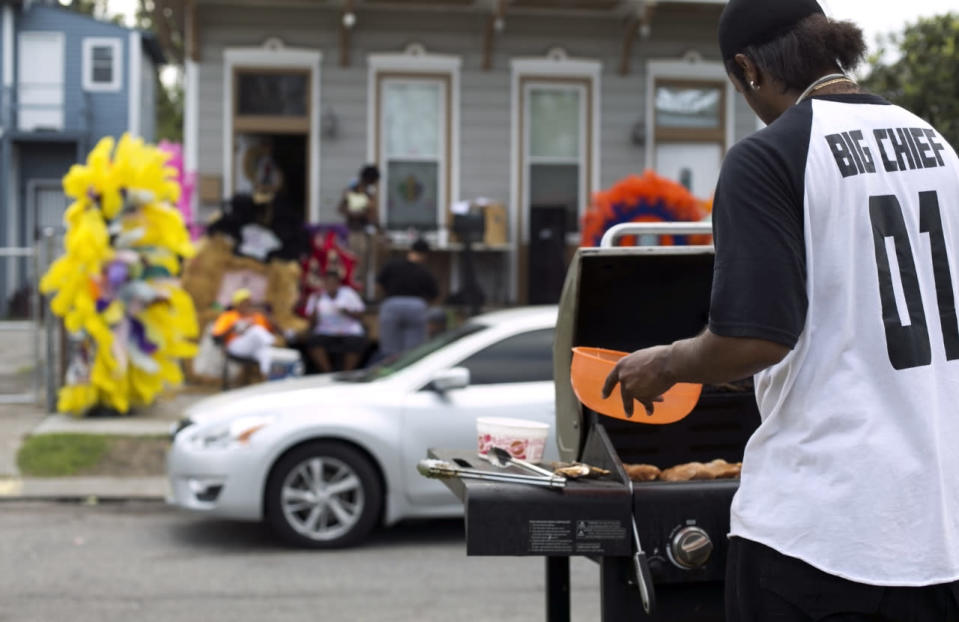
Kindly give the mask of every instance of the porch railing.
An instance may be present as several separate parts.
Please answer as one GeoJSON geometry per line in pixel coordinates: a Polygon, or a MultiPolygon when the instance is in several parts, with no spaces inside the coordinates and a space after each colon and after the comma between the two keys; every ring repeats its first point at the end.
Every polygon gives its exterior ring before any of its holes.
{"type": "Polygon", "coordinates": [[[7,130],[15,130],[33,132],[62,132],[85,133],[90,130],[92,110],[89,93],[67,93],[62,84],[36,84],[24,83],[23,86],[42,96],[38,99],[57,99],[55,91],[59,91],[59,102],[48,103],[36,102],[23,102],[17,86],[3,87],[0,93],[0,125],[7,130]],[[79,103],[75,100],[79,95],[79,103]]]}

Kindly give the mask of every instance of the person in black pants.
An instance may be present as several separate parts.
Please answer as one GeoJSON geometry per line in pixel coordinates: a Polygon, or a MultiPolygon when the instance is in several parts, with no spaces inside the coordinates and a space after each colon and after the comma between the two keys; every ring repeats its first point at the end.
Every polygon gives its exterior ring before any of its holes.
{"type": "Polygon", "coordinates": [[[725,157],[714,197],[715,264],[708,327],[697,336],[633,353],[618,363],[603,388],[606,396],[619,384],[625,409],[631,413],[635,399],[651,412],[656,399],[677,382],[716,384],[754,375],[761,424],[746,445],[740,485],[732,503],[726,589],[727,622],[950,622],[959,620],[959,416],[959,331],[955,300],[959,238],[959,157],[939,131],[912,113],[860,89],[850,74],[864,57],[863,33],[854,23],[829,20],[815,0],[729,0],[720,19],[719,44],[730,80],[767,127],[733,145],[725,157]]]}
{"type": "Polygon", "coordinates": [[[438,296],[437,281],[424,265],[430,248],[424,240],[416,240],[405,259],[394,260],[387,264],[378,275],[377,282],[385,294],[379,313],[379,333],[380,355],[385,358],[390,357],[419,345],[427,339],[428,305],[438,296]]]}

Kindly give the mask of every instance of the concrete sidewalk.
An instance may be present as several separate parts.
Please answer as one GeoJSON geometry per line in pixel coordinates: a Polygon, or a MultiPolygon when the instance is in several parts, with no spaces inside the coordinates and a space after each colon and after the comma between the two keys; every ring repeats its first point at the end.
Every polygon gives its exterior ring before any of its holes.
{"type": "Polygon", "coordinates": [[[22,499],[69,500],[106,499],[117,500],[161,500],[167,497],[168,487],[165,477],[126,477],[122,476],[42,478],[21,477],[17,470],[16,458],[19,448],[28,436],[46,434],[99,434],[119,436],[165,436],[182,416],[186,408],[208,395],[200,392],[186,391],[160,399],[154,406],[130,416],[78,418],[60,414],[48,414],[35,405],[0,405],[0,500],[22,499]]]}
{"type": "Polygon", "coordinates": [[[17,453],[24,438],[30,434],[43,420],[46,416],[46,412],[34,406],[5,404],[0,406],[0,477],[9,477],[17,475],[16,459],[17,453]]]}

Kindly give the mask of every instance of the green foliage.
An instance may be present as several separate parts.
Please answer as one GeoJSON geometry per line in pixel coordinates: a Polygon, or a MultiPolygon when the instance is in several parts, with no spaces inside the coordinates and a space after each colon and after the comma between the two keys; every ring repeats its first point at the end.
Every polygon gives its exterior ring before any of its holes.
{"type": "Polygon", "coordinates": [[[18,468],[24,475],[42,477],[58,477],[75,475],[95,467],[107,452],[109,444],[108,437],[100,435],[74,434],[47,434],[28,437],[19,451],[17,458],[18,468]]]}
{"type": "Polygon", "coordinates": [[[158,76],[156,84],[156,114],[157,118],[156,133],[156,141],[165,140],[181,143],[183,139],[183,100],[184,96],[182,83],[178,82],[170,88],[161,83],[158,76]]]}
{"type": "Polygon", "coordinates": [[[182,6],[177,10],[170,8],[176,3],[166,2],[158,3],[154,0],[138,0],[135,16],[136,27],[154,34],[163,49],[169,63],[182,65],[184,58],[184,18],[182,6]]]}
{"type": "MultiPolygon", "coordinates": [[[[168,63],[182,66],[184,55],[184,42],[181,22],[182,18],[166,3],[157,4],[154,0],[139,0],[136,12],[136,26],[142,30],[150,32],[156,37],[162,48],[168,63]]],[[[173,85],[163,84],[158,75],[156,85],[156,141],[167,140],[174,142],[182,142],[183,115],[183,105],[184,97],[182,84],[179,78],[173,85]]]]}
{"type": "Polygon", "coordinates": [[[883,62],[888,50],[882,49],[870,58],[871,70],[863,85],[871,91],[880,95],[922,117],[934,126],[954,147],[959,148],[959,13],[949,13],[944,15],[920,19],[917,23],[906,26],[903,32],[892,37],[888,42],[892,47],[893,56],[900,54],[893,62],[883,62]]]}

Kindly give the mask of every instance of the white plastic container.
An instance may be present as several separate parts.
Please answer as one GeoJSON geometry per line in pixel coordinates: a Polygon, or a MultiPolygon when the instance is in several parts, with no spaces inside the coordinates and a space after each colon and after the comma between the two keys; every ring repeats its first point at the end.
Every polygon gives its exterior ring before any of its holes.
{"type": "Polygon", "coordinates": [[[483,456],[494,446],[507,450],[513,457],[535,463],[541,462],[550,427],[548,424],[528,420],[508,418],[482,417],[477,420],[478,451],[483,456]]]}

